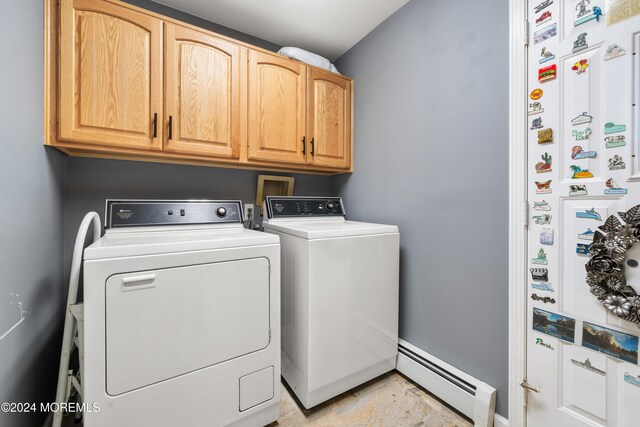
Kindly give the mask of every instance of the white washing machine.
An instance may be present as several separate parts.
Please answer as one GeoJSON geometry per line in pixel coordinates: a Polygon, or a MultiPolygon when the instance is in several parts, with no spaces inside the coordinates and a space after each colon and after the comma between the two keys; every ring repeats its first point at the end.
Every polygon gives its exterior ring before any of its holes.
{"type": "Polygon", "coordinates": [[[280,394],[280,249],[278,236],[243,229],[242,208],[239,201],[155,201],[107,200],[105,220],[106,234],[84,251],[84,400],[90,407],[84,414],[85,427],[166,426],[263,426],[278,419],[280,394]],[[95,403],[99,411],[91,409],[95,403]]]}
{"type": "Polygon", "coordinates": [[[282,251],[282,375],[304,406],[310,408],[333,397],[395,368],[398,348],[399,234],[397,226],[350,221],[345,220],[345,211],[340,197],[267,197],[265,202],[267,219],[263,223],[266,232],[279,235],[282,251]]]}

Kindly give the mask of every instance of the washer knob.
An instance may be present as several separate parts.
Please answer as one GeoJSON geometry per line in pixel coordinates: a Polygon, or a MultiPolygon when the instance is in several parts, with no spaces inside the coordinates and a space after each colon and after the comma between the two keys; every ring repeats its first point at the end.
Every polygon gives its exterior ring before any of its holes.
{"type": "Polygon", "coordinates": [[[227,212],[227,209],[224,207],[218,207],[216,211],[216,215],[222,218],[226,216],[227,212]]]}
{"type": "Polygon", "coordinates": [[[328,212],[329,211],[333,211],[335,208],[335,203],[334,203],[330,201],[328,202],[327,202],[325,206],[328,212]]]}

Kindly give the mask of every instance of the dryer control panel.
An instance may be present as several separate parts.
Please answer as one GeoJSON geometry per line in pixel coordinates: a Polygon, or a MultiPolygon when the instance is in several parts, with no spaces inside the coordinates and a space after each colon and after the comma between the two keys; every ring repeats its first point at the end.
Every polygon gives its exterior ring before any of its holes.
{"type": "Polygon", "coordinates": [[[266,196],[266,202],[267,218],[296,217],[302,217],[317,216],[321,217],[334,216],[345,216],[345,210],[341,198],[337,197],[301,197],[291,196],[287,197],[281,196],[266,196]]]}
{"type": "Polygon", "coordinates": [[[242,205],[240,201],[182,200],[112,200],[106,200],[105,229],[127,227],[206,224],[233,223],[242,223],[242,205]]]}

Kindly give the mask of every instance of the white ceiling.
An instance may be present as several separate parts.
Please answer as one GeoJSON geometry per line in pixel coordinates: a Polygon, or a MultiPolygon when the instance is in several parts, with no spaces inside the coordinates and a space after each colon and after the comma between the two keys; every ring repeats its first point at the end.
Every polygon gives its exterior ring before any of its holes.
{"type": "Polygon", "coordinates": [[[263,39],[282,46],[293,46],[302,48],[324,56],[333,61],[362,39],[372,30],[402,6],[410,0],[154,0],[154,1],[225,26],[263,39]]]}

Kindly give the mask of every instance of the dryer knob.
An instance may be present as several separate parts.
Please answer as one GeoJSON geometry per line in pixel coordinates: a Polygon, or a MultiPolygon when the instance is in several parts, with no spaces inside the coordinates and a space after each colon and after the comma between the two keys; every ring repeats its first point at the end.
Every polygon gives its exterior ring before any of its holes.
{"type": "Polygon", "coordinates": [[[216,211],[216,215],[222,218],[226,216],[227,212],[227,209],[223,207],[218,207],[216,211]]]}
{"type": "Polygon", "coordinates": [[[333,211],[335,208],[335,204],[332,202],[327,202],[325,206],[328,212],[329,211],[333,211]]]}

